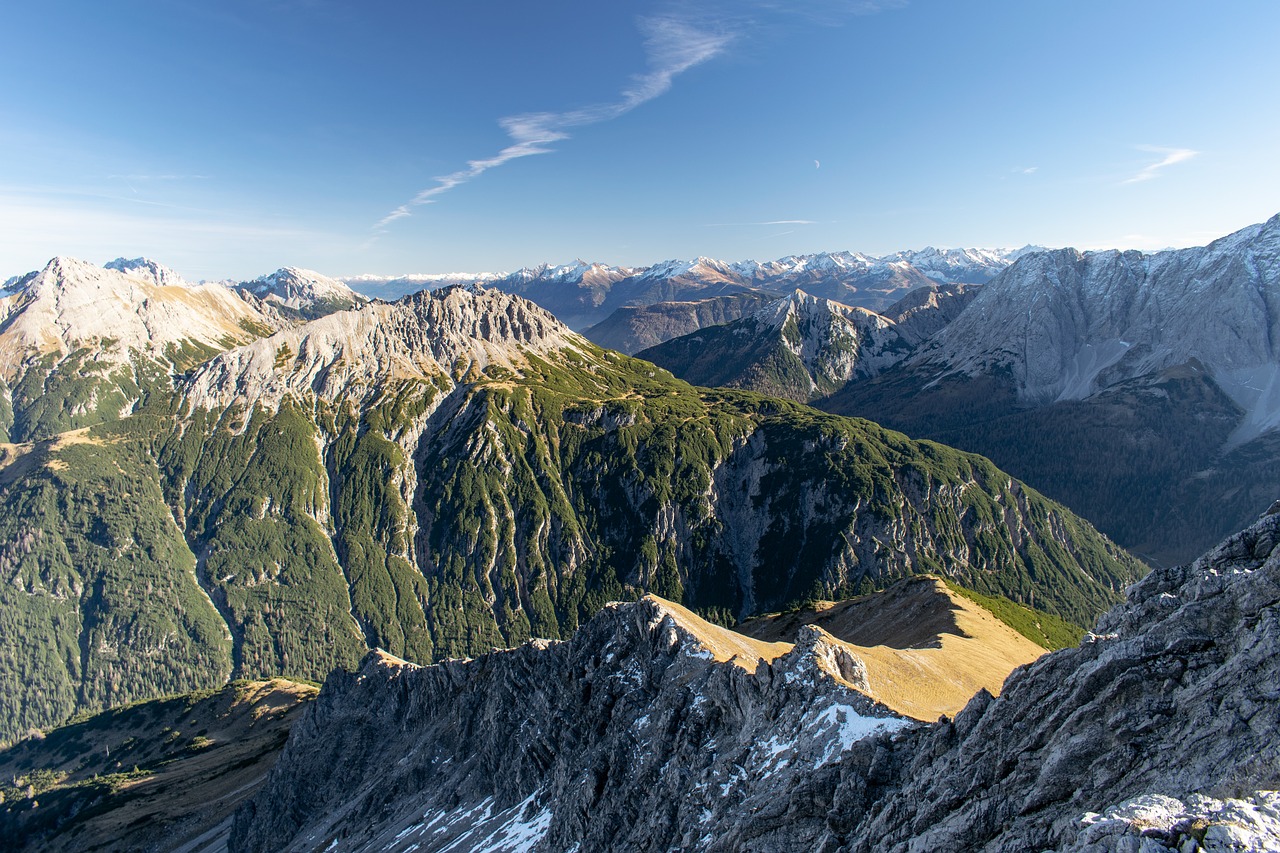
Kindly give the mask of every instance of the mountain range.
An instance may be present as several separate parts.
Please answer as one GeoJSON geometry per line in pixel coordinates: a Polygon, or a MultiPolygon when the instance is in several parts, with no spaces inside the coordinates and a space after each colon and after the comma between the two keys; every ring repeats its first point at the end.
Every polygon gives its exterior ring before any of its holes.
{"type": "Polygon", "coordinates": [[[863,313],[857,326],[850,308],[793,295],[725,325],[704,328],[637,353],[695,384],[735,387],[790,397],[832,412],[869,417],[896,429],[981,453],[1084,515],[1125,546],[1154,562],[1170,564],[1189,559],[1252,517],[1271,500],[1271,486],[1280,470],[1279,352],[1274,345],[1280,285],[1280,216],[1200,247],[1156,253],[1051,251],[1027,253],[982,286],[935,285],[914,291],[876,317],[863,313]]]}
{"type": "Polygon", "coordinates": [[[621,267],[578,260],[566,265],[544,264],[503,275],[463,274],[390,278],[363,276],[348,278],[346,283],[371,295],[391,297],[446,283],[476,283],[525,297],[548,309],[573,329],[601,326],[600,337],[588,331],[587,336],[603,345],[633,352],[628,339],[610,339],[608,329],[628,323],[642,323],[632,334],[649,346],[667,338],[653,338],[654,332],[634,311],[660,303],[683,303],[738,295],[783,295],[797,290],[850,305],[879,311],[913,289],[936,283],[985,283],[1018,258],[1040,249],[1030,246],[1019,249],[924,249],[874,257],[853,251],[790,256],[767,262],[728,262],[702,257],[690,261],[668,260],[646,267],[621,267]]]}
{"type": "Polygon", "coordinates": [[[467,280],[384,302],[315,272],[290,267],[249,282],[191,284],[155,261],[117,259],[103,268],[65,257],[6,283],[0,307],[0,671],[3,835],[34,848],[513,850],[1267,849],[1280,835],[1273,768],[1280,712],[1274,694],[1277,507],[1196,562],[1153,570],[1036,488],[1064,497],[1135,550],[1165,562],[1256,507],[1280,458],[1270,342],[1280,216],[1201,248],[1160,253],[929,253],[878,260],[842,253],[745,266],[700,259],[630,271],[585,263],[513,273],[497,288],[467,280]],[[730,319],[644,351],[698,388],[653,362],[602,348],[514,289],[562,307],[579,323],[623,307],[611,328],[637,342],[650,329],[730,319]],[[984,457],[853,417],[858,414],[1010,460],[1009,473],[984,457]]]}
{"type": "Polygon", "coordinates": [[[79,712],[238,678],[287,675],[318,679],[376,647],[421,662],[475,654],[535,637],[565,637],[609,601],[653,591],[724,621],[804,602],[868,591],[912,573],[937,572],[984,593],[1006,595],[1086,626],[1145,568],[1078,519],[982,459],[779,400],[728,391],[699,391],[649,364],[594,346],[533,303],[492,289],[459,286],[341,311],[302,324],[255,310],[255,302],[214,284],[163,291],[120,272],[59,258],[14,296],[0,342],[27,355],[10,361],[14,414],[0,475],[0,638],[0,703],[6,738],[79,712]],[[100,310],[77,322],[57,311],[89,292],[114,300],[118,289],[131,301],[138,330],[107,340],[100,310]],[[64,333],[44,350],[18,335],[33,315],[64,333]],[[142,334],[153,311],[189,312],[154,340],[142,334]],[[97,381],[85,392],[54,393],[86,375],[97,381]],[[257,339],[251,325],[270,321],[280,330],[257,339]]]}

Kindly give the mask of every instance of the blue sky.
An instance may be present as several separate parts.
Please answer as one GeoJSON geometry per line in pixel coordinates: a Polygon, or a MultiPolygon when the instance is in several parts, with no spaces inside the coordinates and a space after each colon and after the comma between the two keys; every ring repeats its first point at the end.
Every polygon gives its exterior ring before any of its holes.
{"type": "Polygon", "coordinates": [[[146,254],[194,278],[248,277],[290,264],[334,274],[493,271],[576,258],[633,266],[703,254],[732,261],[847,248],[872,253],[936,246],[1159,247],[1197,245],[1280,212],[1279,4],[1269,0],[1230,2],[1038,2],[693,0],[689,2],[553,0],[362,0],[45,0],[0,8],[0,252],[0,278],[41,266],[56,253],[96,261],[146,254]]]}

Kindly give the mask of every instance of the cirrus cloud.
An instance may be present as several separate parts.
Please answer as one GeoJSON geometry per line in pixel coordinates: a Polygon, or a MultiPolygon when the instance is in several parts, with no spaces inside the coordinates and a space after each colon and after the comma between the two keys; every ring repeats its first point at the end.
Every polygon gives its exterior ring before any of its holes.
{"type": "Polygon", "coordinates": [[[1162,170],[1168,167],[1188,160],[1198,155],[1200,152],[1194,150],[1181,148],[1170,148],[1147,145],[1137,145],[1137,150],[1151,153],[1164,155],[1162,159],[1145,167],[1131,177],[1121,183],[1128,184],[1147,181],[1158,177],[1162,170]]]}
{"type": "Polygon", "coordinates": [[[499,124],[513,142],[491,157],[468,161],[466,168],[436,178],[434,185],[418,192],[411,200],[393,209],[374,225],[379,232],[394,221],[410,216],[413,207],[433,203],[437,197],[487,171],[519,158],[552,152],[552,144],[570,138],[569,130],[615,119],[669,91],[676,76],[722,52],[732,38],[731,34],[698,27],[679,17],[665,16],[640,19],[650,71],[634,76],[616,101],[565,111],[524,113],[500,119],[499,124]]]}

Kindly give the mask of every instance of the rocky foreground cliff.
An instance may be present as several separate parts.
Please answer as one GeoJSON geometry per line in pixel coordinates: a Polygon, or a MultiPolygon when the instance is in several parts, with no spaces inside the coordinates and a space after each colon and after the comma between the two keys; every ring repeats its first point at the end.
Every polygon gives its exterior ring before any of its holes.
{"type": "Polygon", "coordinates": [[[608,608],[566,643],[537,642],[477,659],[421,668],[375,653],[357,674],[335,674],[297,727],[263,791],[237,814],[230,845],[236,850],[671,850],[1256,850],[1280,846],[1280,671],[1280,507],[1190,566],[1158,570],[1136,585],[1081,646],[1051,654],[1011,675],[998,699],[983,691],[953,720],[915,726],[865,697],[865,669],[812,628],[787,652],[693,633],[679,612],[652,601],[608,608]]]}

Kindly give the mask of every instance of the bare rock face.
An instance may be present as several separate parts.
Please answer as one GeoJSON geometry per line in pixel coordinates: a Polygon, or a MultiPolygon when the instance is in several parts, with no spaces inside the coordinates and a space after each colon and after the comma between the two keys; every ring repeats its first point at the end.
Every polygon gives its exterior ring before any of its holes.
{"type": "Polygon", "coordinates": [[[1078,252],[1072,248],[1024,256],[987,285],[964,313],[937,335],[914,360],[973,375],[1008,370],[1021,398],[1037,404],[1081,399],[1113,384],[1197,360],[1249,415],[1237,440],[1244,441],[1280,423],[1280,356],[1275,343],[1280,333],[1280,215],[1204,246],[1145,255],[1135,251],[1078,252]]]}
{"type": "Polygon", "coordinates": [[[332,675],[313,711],[298,725],[263,794],[237,816],[232,850],[526,850],[711,849],[747,832],[752,849],[812,848],[821,838],[840,759],[868,736],[912,725],[859,693],[834,673],[820,631],[793,649],[785,644],[758,644],[703,622],[681,608],[651,597],[637,603],[609,606],[566,643],[535,642],[477,659],[421,668],[373,652],[358,673],[332,675]]]}
{"type": "Polygon", "coordinates": [[[1280,842],[1280,583],[1280,513],[1272,513],[1193,564],[1149,574],[1080,647],[1051,654],[1011,675],[998,699],[983,691],[954,719],[914,728],[877,707],[848,684],[858,680],[857,660],[844,660],[818,630],[809,630],[790,651],[736,645],[659,600],[610,606],[567,643],[534,643],[481,658],[421,668],[374,654],[359,673],[334,675],[299,726],[262,793],[237,814],[232,850],[812,850],[835,851],[1032,850],[1147,851],[1273,850],[1280,842]]]}
{"type": "Polygon", "coordinates": [[[392,304],[376,303],[335,313],[232,350],[201,365],[180,391],[195,408],[220,408],[237,401],[275,406],[287,394],[315,393],[323,399],[360,401],[377,392],[389,378],[410,378],[451,387],[454,382],[493,365],[518,370],[527,354],[578,346],[580,340],[546,311],[523,299],[480,287],[457,286],[413,295],[392,304]]]}
{"type": "Polygon", "coordinates": [[[1131,589],[1128,602],[1107,614],[1082,646],[1049,655],[1008,679],[999,700],[981,694],[952,723],[935,726],[901,749],[896,792],[858,814],[850,850],[1138,850],[1134,833],[1103,833],[1098,817],[1146,796],[1177,799],[1159,836],[1173,849],[1274,849],[1280,842],[1275,822],[1258,821],[1268,841],[1238,848],[1208,845],[1207,829],[1226,820],[1211,800],[1243,799],[1271,808],[1275,797],[1257,792],[1280,788],[1280,663],[1280,515],[1271,514],[1189,566],[1157,570],[1131,589]]]}

